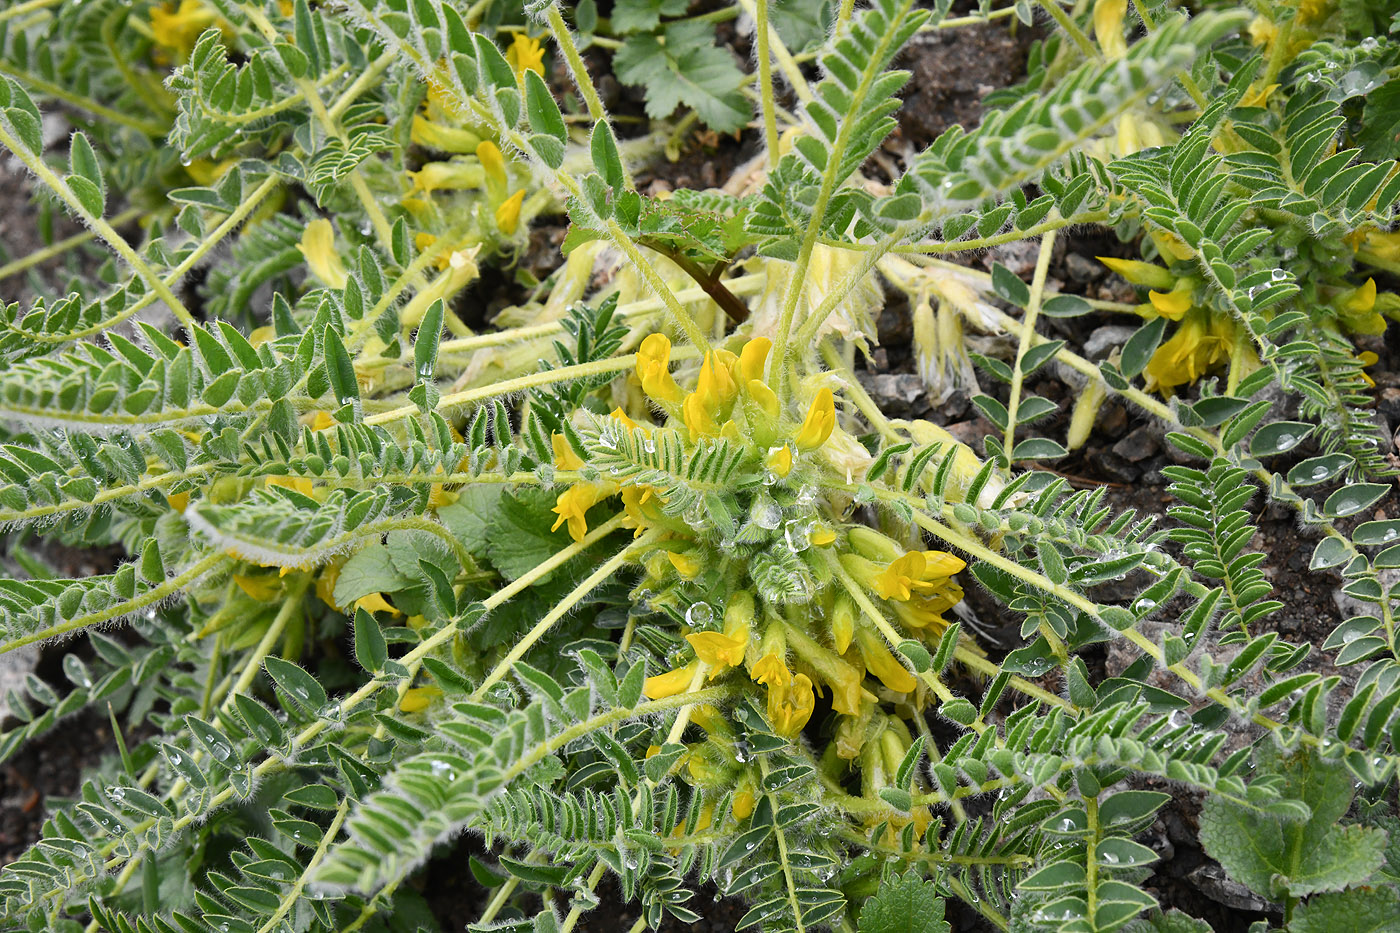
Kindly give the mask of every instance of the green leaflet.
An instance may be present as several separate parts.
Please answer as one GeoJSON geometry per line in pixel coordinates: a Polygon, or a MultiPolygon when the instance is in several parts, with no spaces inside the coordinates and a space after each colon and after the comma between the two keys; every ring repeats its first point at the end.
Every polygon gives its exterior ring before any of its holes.
{"type": "Polygon", "coordinates": [[[665,27],[662,40],[652,35],[631,35],[615,56],[614,66],[621,81],[645,86],[648,90],[647,112],[654,117],[666,117],[682,104],[693,109],[708,125],[721,132],[732,132],[749,119],[750,107],[738,88],[744,83],[744,75],[734,64],[729,53],[714,46],[712,31],[704,23],[679,23],[665,27]]]}
{"type": "Polygon", "coordinates": [[[1303,801],[1313,810],[1305,821],[1262,814],[1219,798],[1209,798],[1201,815],[1201,838],[1207,852],[1220,861],[1230,875],[1270,899],[1340,890],[1364,883],[1382,863],[1387,835],[1381,830],[1353,825],[1338,825],[1353,799],[1353,781],[1346,769],[1335,763],[1324,762],[1313,753],[1301,753],[1290,759],[1265,758],[1282,775],[1286,798],[1303,801]]]}

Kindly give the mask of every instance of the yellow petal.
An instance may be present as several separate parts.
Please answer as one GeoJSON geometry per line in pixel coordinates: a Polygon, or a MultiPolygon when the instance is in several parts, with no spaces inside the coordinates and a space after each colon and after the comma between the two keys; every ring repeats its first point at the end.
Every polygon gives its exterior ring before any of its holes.
{"type": "Polygon", "coordinates": [[[170,494],[166,496],[167,502],[177,513],[183,514],[189,503],[190,499],[190,492],[182,492],[170,494]]]}
{"type": "Polygon", "coordinates": [[[522,203],[525,195],[525,190],[522,188],[500,205],[495,212],[494,217],[498,229],[507,236],[513,236],[518,227],[522,203]]]}
{"type": "Polygon", "coordinates": [[[430,686],[408,689],[399,703],[400,710],[409,713],[418,712],[427,708],[434,699],[442,695],[443,691],[439,688],[430,686]]]}
{"type": "Polygon", "coordinates": [[[373,593],[355,600],[354,609],[363,609],[371,613],[383,611],[388,612],[393,615],[403,615],[402,611],[397,609],[386,600],[382,593],[373,593]]]}
{"type": "Polygon", "coordinates": [[[485,172],[485,177],[489,182],[499,186],[503,194],[508,182],[504,157],[498,146],[489,140],[484,140],[477,146],[476,154],[485,172]]]}
{"type": "Polygon", "coordinates": [[[830,388],[824,388],[818,391],[811,404],[803,424],[794,438],[794,442],[800,450],[809,451],[820,447],[830,436],[835,425],[834,397],[830,388]]]}
{"type": "Polygon", "coordinates": [[[658,675],[646,678],[643,685],[643,692],[650,699],[661,699],[683,693],[688,689],[700,662],[696,661],[683,667],[658,675]]]}
{"type": "Polygon", "coordinates": [[[727,667],[742,665],[747,644],[747,636],[741,639],[732,637],[716,632],[697,632],[685,636],[695,652],[697,658],[713,668],[709,674],[709,679],[713,679],[727,667]]]}
{"type": "Polygon", "coordinates": [[[888,688],[899,693],[912,693],[917,687],[917,682],[913,676],[892,654],[878,635],[863,627],[856,631],[856,638],[862,659],[867,670],[876,677],[888,688]]]}
{"type": "Polygon", "coordinates": [[[856,628],[855,608],[848,597],[843,594],[837,596],[830,618],[829,625],[833,646],[837,654],[844,654],[851,644],[856,628]]]}
{"type": "Polygon", "coordinates": [[[792,675],[781,657],[773,653],[766,654],[750,666],[750,676],[753,681],[772,687],[786,685],[791,681],[792,675]]]}
{"type": "Polygon", "coordinates": [[[686,579],[693,579],[698,575],[701,569],[700,561],[690,554],[683,554],[672,552],[666,552],[670,562],[679,574],[686,579]]]}
{"type": "Polygon", "coordinates": [[[412,118],[410,137],[412,142],[418,145],[444,152],[456,154],[473,154],[481,142],[481,138],[470,130],[443,125],[429,120],[421,115],[416,115],[412,118]]]}
{"type": "Polygon", "coordinates": [[[741,378],[745,384],[755,380],[762,382],[766,360],[772,345],[771,340],[765,337],[757,337],[748,341],[740,351],[738,367],[741,378]]]}
{"type": "Polygon", "coordinates": [[[765,459],[765,467],[780,478],[786,477],[791,470],[793,463],[792,450],[786,445],[770,449],[765,459]]]}
{"type": "Polygon", "coordinates": [[[1163,316],[1175,321],[1180,319],[1192,306],[1192,298],[1190,292],[1186,290],[1175,290],[1165,293],[1153,290],[1148,293],[1149,300],[1153,307],[1163,316]]]}
{"type": "Polygon", "coordinates": [[[747,394],[762,412],[771,418],[776,418],[779,412],[780,406],[776,393],[760,380],[754,379],[748,381],[745,386],[747,394]]]}
{"type": "Polygon", "coordinates": [[[282,589],[279,575],[271,574],[255,576],[249,576],[234,574],[233,579],[238,588],[247,595],[260,602],[272,602],[277,600],[281,593],[282,589]]]}
{"type": "Polygon", "coordinates": [[[1160,266],[1136,260],[1130,260],[1099,256],[1098,260],[1114,272],[1133,284],[1158,289],[1169,290],[1175,285],[1176,279],[1168,270],[1160,266]]]}
{"type": "Polygon", "coordinates": [[[656,400],[664,403],[679,404],[685,395],[668,372],[671,342],[664,334],[650,334],[642,342],[637,352],[636,373],[644,392],[656,400]]]}
{"type": "Polygon", "coordinates": [[[1126,51],[1127,46],[1123,33],[1123,25],[1126,14],[1127,0],[1096,0],[1093,11],[1094,33],[1105,58],[1111,61],[1122,56],[1126,51]]]}
{"type": "Polygon", "coordinates": [[[328,219],[319,218],[309,223],[297,247],[304,257],[311,271],[322,283],[335,289],[343,289],[349,277],[335,249],[335,236],[333,227],[328,219]]]}
{"type": "Polygon", "coordinates": [[[522,33],[517,33],[505,54],[506,59],[515,73],[518,81],[522,78],[525,70],[532,70],[542,77],[545,76],[543,63],[544,49],[539,41],[522,33]]]}
{"type": "Polygon", "coordinates": [[[266,485],[270,487],[280,487],[293,490],[303,495],[314,498],[314,485],[311,479],[299,477],[275,476],[267,476],[266,485]]]}
{"type": "Polygon", "coordinates": [[[554,465],[556,469],[574,471],[581,469],[584,465],[584,461],[576,454],[565,436],[560,433],[553,433],[551,439],[554,458],[554,465]]]}
{"type": "Polygon", "coordinates": [[[1341,305],[1343,312],[1360,313],[1369,312],[1375,307],[1377,296],[1377,286],[1374,278],[1369,278],[1363,285],[1351,290],[1344,294],[1341,305]]]}

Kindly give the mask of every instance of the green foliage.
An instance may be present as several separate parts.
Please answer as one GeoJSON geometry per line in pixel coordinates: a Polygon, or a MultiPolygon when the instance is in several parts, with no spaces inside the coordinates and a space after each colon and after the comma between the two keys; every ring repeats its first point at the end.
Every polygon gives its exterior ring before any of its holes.
{"type": "MultiPolygon", "coordinates": [[[[84,232],[0,270],[27,278],[0,314],[0,524],[16,534],[122,556],[102,571],[66,578],[16,549],[16,571],[0,582],[0,651],[63,638],[62,686],[32,675],[11,695],[0,760],[89,707],[110,707],[129,746],[46,816],[41,838],[0,872],[0,926],[69,931],[431,930],[421,872],[470,837],[472,876],[494,890],[473,928],[571,932],[609,874],[649,927],[702,918],[701,885],[748,903],[739,929],[946,933],[950,900],[1011,931],[1193,933],[1200,921],[1160,908],[1146,832],[1174,792],[1202,794],[1201,844],[1233,877],[1279,907],[1288,932],[1393,929],[1400,869],[1394,802],[1400,717],[1400,648],[1393,614],[1400,521],[1372,515],[1390,490],[1359,341],[1400,313],[1384,274],[1400,271],[1393,113],[1396,21],[1373,3],[1166,8],[1050,5],[1023,83],[990,96],[986,117],[915,150],[894,145],[907,57],[925,33],[969,24],[945,3],[785,1],[705,7],[669,0],[567,5],[400,0],[130,3],[34,1],[0,11],[0,142],[32,176],[43,216],[64,210],[84,232]],[[974,449],[931,422],[890,420],[851,368],[890,290],[907,294],[921,373],[956,372],[998,434],[974,449]],[[1174,450],[1166,517],[1142,515],[1035,465],[1080,447],[1108,396],[1163,424],[1174,450]],[[1355,608],[1321,645],[1288,642],[1278,624],[1286,569],[1255,547],[1264,505],[1290,509],[1315,547],[1308,569],[1355,608]],[[1094,224],[1138,245],[1144,260],[1112,267],[1144,292],[1138,305],[1059,294],[1048,273],[1059,229],[1094,224]],[[763,156],[725,191],[639,191],[642,165],[691,142],[695,124],[763,143],[763,156]],[[1090,313],[1132,315],[1136,334],[1096,364],[1040,331],[1090,313]],[[1029,282],[998,262],[989,276],[933,258],[1034,237],[1041,249],[1029,282]],[[644,131],[606,113],[603,72],[646,92],[644,131]],[[1044,431],[1059,404],[1028,387],[1053,370],[1079,393],[1064,442],[1044,431]],[[970,581],[1006,625],[995,643],[958,606],[970,581]],[[1014,356],[968,355],[962,322],[1010,337],[1014,356]],[[543,217],[568,226],[556,269],[539,261],[543,217]],[[726,44],[738,33],[772,61],[752,74],[726,44]]],[[[977,7],[973,21],[1041,15],[1021,4],[977,7]]]]}
{"type": "Polygon", "coordinates": [[[949,933],[951,927],[944,919],[945,906],[934,885],[920,879],[916,874],[884,878],[879,891],[861,909],[858,928],[859,933],[949,933]]]}
{"type": "Polygon", "coordinates": [[[1201,840],[1208,853],[1220,860],[1231,876],[1271,899],[1337,891],[1365,883],[1382,864],[1387,836],[1381,829],[1339,823],[1349,808],[1353,796],[1352,779],[1345,769],[1305,753],[1294,759],[1278,762],[1282,797],[1301,806],[1293,811],[1265,817],[1218,798],[1208,800],[1201,816],[1201,840]]]}

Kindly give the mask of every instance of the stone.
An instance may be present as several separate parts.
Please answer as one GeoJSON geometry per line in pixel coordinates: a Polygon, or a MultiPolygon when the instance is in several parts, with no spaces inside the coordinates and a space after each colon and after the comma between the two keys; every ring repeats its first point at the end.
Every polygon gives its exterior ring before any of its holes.
{"type": "Polygon", "coordinates": [[[1141,425],[1112,446],[1112,452],[1132,463],[1138,463],[1156,454],[1161,449],[1156,429],[1151,425],[1141,425]]]}
{"type": "Polygon", "coordinates": [[[909,418],[928,408],[927,389],[921,377],[911,373],[887,374],[874,374],[860,373],[858,377],[862,385],[887,416],[898,418],[909,418]]]}
{"type": "Polygon", "coordinates": [[[1078,283],[1087,283],[1096,281],[1106,273],[1105,267],[1100,263],[1094,260],[1076,253],[1071,252],[1065,258],[1065,268],[1068,275],[1071,280],[1078,283]]]}
{"type": "Polygon", "coordinates": [[[1084,354],[1087,358],[1096,362],[1107,358],[1112,351],[1122,346],[1135,332],[1137,328],[1121,325],[1107,325],[1096,328],[1083,343],[1084,354]]]}

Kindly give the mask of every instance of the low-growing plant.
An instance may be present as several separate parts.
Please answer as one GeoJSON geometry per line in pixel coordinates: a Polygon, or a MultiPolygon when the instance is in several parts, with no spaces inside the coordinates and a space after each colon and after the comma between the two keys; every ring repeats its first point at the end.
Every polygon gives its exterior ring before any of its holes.
{"type": "Polygon", "coordinates": [[[1147,882],[1159,854],[1138,840],[1176,786],[1204,794],[1201,844],[1292,931],[1395,929],[1400,862],[1394,830],[1400,666],[1392,596],[1400,520],[1355,521],[1391,489],[1355,334],[1382,331],[1397,302],[1372,277],[1395,271],[1394,42],[1376,5],[1278,2],[1186,12],[1155,3],[1029,4],[950,18],[950,4],[750,2],[689,16],[685,3],[620,1],[605,24],[597,7],[432,0],[128,3],[27,0],[0,13],[0,141],[84,232],[11,264],[41,295],[2,309],[0,510],[29,578],[0,580],[0,650],[85,635],[64,658],[65,690],[31,674],[0,758],[90,705],[116,711],[119,754],[49,815],[40,840],[0,872],[0,917],[28,930],[277,931],[435,928],[414,879],[466,831],[481,840],[468,865],[484,901],[475,926],[570,931],[597,903],[605,875],[642,913],[634,929],[701,918],[700,884],[749,902],[742,929],[949,930],[949,900],[1000,930],[1197,930],[1191,917],[1158,913],[1147,882]],[[952,129],[896,164],[874,156],[898,124],[901,50],[921,32],[1014,17],[1045,26],[1024,84],[999,92],[980,126],[952,129]],[[1175,503],[1164,526],[1036,466],[1082,444],[1109,396],[1165,424],[1179,464],[1164,468],[1175,503]],[[921,370],[936,395],[991,379],[973,400],[995,430],[975,449],[929,421],[890,419],[856,379],[856,354],[870,350],[887,286],[909,296],[921,370]],[[1255,500],[1290,508],[1356,611],[1317,649],[1279,637],[1267,555],[1253,550],[1255,500]],[[695,119],[726,132],[753,122],[761,156],[727,191],[639,192],[636,167],[678,143],[695,119]],[[1141,305],[1089,300],[1050,287],[1057,232],[1094,223],[1140,243],[1145,260],[1109,264],[1148,293],[1141,305]],[[511,272],[518,301],[486,325],[479,276],[527,253],[531,220],[562,211],[569,223],[557,269],[511,272]],[[590,73],[609,51],[618,79],[646,83],[652,118],[686,107],[678,132],[620,138],[590,73]],[[1138,315],[1143,326],[1099,364],[1042,334],[1044,321],[1098,311],[1138,315]],[[110,573],[63,580],[23,549],[33,536],[77,546],[118,545],[131,557],[110,573]],[[936,258],[1023,239],[1039,243],[1029,283],[999,263],[986,275],[936,258]],[[1081,388],[1064,440],[1031,432],[1059,406],[1028,389],[1049,365],[1081,388]],[[1021,628],[1009,653],[983,636],[962,586],[980,586],[1021,628]],[[758,61],[750,76],[714,40],[714,24],[743,18],[758,61]],[[964,328],[1010,336],[1007,358],[970,352],[964,328]],[[35,99],[76,125],[63,152],[35,99]],[[38,264],[63,253],[64,289],[49,294],[38,264]],[[1129,656],[1111,676],[1087,659],[1105,643],[1129,656]]]}

